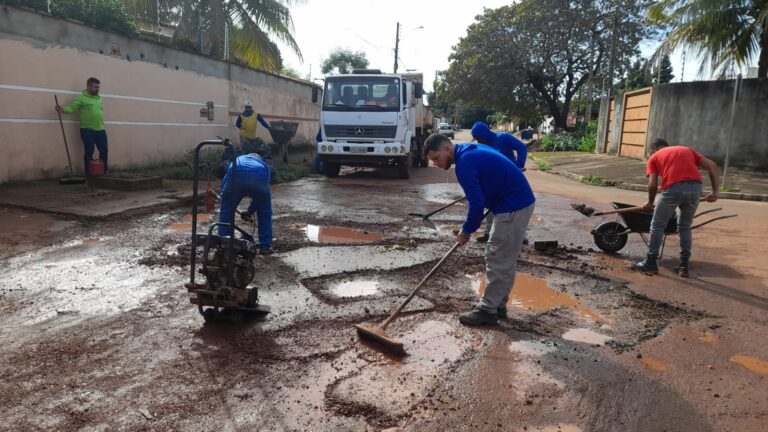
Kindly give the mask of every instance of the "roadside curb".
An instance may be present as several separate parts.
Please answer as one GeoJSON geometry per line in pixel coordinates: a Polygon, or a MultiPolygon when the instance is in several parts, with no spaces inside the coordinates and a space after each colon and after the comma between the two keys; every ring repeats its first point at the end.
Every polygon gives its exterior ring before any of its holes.
{"type": "MultiPolygon", "coordinates": [[[[741,193],[737,192],[719,192],[719,199],[740,200],[762,202],[768,202],[768,194],[741,193]]],[[[646,184],[640,184],[623,182],[617,181],[607,180],[606,184],[600,186],[605,187],[614,187],[627,190],[647,192],[648,189],[646,184]]],[[[543,171],[542,172],[561,176],[580,182],[586,177],[586,176],[567,171],[551,169],[553,170],[543,171]]],[[[532,160],[537,161],[541,160],[545,161],[546,159],[531,157],[532,160]]]]}

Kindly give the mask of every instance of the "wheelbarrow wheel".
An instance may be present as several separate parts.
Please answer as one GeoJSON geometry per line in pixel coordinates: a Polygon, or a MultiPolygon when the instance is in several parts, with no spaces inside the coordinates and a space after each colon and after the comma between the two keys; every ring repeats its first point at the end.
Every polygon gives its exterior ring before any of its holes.
{"type": "Polygon", "coordinates": [[[605,252],[612,253],[617,252],[623,248],[626,244],[628,239],[628,234],[616,234],[619,233],[623,233],[626,229],[624,226],[617,222],[606,222],[601,224],[593,231],[594,241],[599,248],[605,252]]]}

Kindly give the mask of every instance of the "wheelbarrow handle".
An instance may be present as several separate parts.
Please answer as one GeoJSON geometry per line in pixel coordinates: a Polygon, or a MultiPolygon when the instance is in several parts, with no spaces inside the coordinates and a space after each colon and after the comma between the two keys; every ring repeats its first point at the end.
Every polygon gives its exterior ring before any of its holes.
{"type": "Polygon", "coordinates": [[[715,209],[710,209],[699,213],[693,216],[695,218],[710,213],[720,211],[723,209],[721,208],[713,208],[715,209]]]}
{"type": "Polygon", "coordinates": [[[466,197],[462,197],[458,199],[457,199],[452,202],[441,207],[436,210],[432,211],[432,212],[422,216],[424,218],[428,218],[433,215],[454,205],[466,199],[466,197]]]}
{"type": "MultiPolygon", "coordinates": [[[[646,211],[643,206],[637,206],[635,207],[625,208],[602,212],[597,212],[592,215],[595,216],[601,216],[613,214],[619,214],[624,213],[646,211]]],[[[721,210],[722,209],[711,209],[713,210],[706,211],[699,214],[699,215],[721,210]]],[[[706,202],[706,198],[701,198],[699,202],[706,202]]]]}
{"type": "Polygon", "coordinates": [[[732,218],[737,216],[737,214],[729,214],[731,215],[727,215],[716,217],[712,219],[708,220],[696,225],[692,226],[691,229],[695,229],[703,226],[715,221],[725,219],[732,218]]]}

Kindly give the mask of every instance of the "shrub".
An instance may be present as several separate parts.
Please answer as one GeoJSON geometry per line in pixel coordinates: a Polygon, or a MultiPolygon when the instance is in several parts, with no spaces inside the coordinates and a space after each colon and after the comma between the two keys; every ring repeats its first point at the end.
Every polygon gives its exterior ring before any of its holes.
{"type": "Polygon", "coordinates": [[[597,121],[590,121],[586,128],[586,130],[580,140],[580,144],[578,150],[586,152],[594,153],[596,147],[597,129],[597,121]]]}
{"type": "Polygon", "coordinates": [[[581,142],[579,138],[570,133],[565,132],[544,137],[542,140],[540,149],[543,151],[574,151],[579,149],[581,142]]]}
{"type": "Polygon", "coordinates": [[[542,159],[538,159],[536,161],[539,170],[545,172],[551,170],[551,165],[547,161],[542,159]]]}
{"type": "MultiPolygon", "coordinates": [[[[119,0],[52,0],[50,6],[51,16],[76,20],[81,22],[88,26],[121,34],[127,36],[137,36],[137,31],[133,20],[127,13],[124,3],[119,0]]],[[[46,12],[48,7],[46,0],[0,0],[0,3],[16,6],[26,7],[46,12]]]]}

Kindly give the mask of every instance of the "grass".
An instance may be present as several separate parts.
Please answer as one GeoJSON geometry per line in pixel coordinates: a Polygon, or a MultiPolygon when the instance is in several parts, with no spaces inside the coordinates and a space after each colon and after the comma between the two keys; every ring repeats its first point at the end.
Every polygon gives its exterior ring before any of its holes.
{"type": "Polygon", "coordinates": [[[539,170],[545,172],[551,170],[551,165],[546,160],[538,159],[536,161],[539,170]]]}
{"type": "Polygon", "coordinates": [[[581,182],[585,184],[599,186],[615,186],[617,182],[606,180],[603,176],[588,174],[582,178],[581,182]]]}
{"type": "Polygon", "coordinates": [[[550,152],[532,152],[528,153],[528,157],[539,158],[548,158],[564,156],[570,156],[585,155],[594,154],[590,152],[570,151],[564,151],[560,152],[556,151],[550,152]]]}

